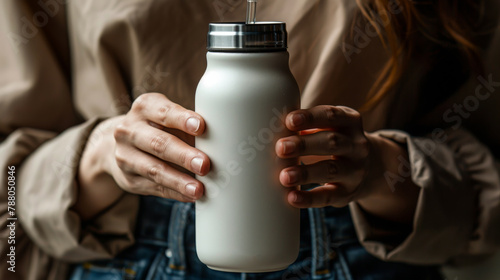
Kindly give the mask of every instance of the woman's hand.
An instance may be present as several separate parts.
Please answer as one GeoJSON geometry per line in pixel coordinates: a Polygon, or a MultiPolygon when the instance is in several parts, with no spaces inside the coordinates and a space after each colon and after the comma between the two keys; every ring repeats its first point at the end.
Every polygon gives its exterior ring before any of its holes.
{"type": "Polygon", "coordinates": [[[131,109],[124,119],[119,123],[114,132],[114,137],[116,141],[116,147],[114,153],[117,165],[111,167],[111,173],[120,187],[129,192],[144,195],[153,195],[185,202],[192,202],[201,197],[203,193],[203,187],[202,183],[177,167],[181,167],[185,170],[200,175],[206,175],[210,168],[209,158],[203,153],[179,138],[182,137],[188,139],[187,135],[196,136],[200,135],[204,132],[205,126],[203,118],[195,112],[186,109],[168,100],[163,94],[150,93],[139,96],[133,104],[131,109]],[[179,137],[173,134],[175,130],[181,131],[179,137]]]}
{"type": "Polygon", "coordinates": [[[78,200],[74,208],[84,219],[88,219],[113,203],[124,191],[142,195],[152,195],[187,202],[192,202],[201,197],[204,191],[203,184],[188,173],[194,173],[200,175],[206,175],[210,168],[209,158],[203,153],[189,144],[194,144],[194,137],[203,134],[205,127],[204,119],[196,113],[170,101],[164,95],[156,93],[148,93],[140,96],[135,100],[130,110],[126,115],[111,118],[101,123],[93,130],[80,161],[78,178],[79,188],[78,200]]]}
{"type": "Polygon", "coordinates": [[[360,186],[368,172],[370,149],[369,143],[362,126],[360,113],[348,107],[326,106],[318,106],[308,110],[298,110],[289,114],[286,119],[286,125],[289,130],[298,132],[305,131],[305,135],[296,135],[280,139],[276,145],[276,154],[282,158],[289,158],[316,155],[329,157],[322,157],[322,161],[308,165],[298,165],[283,169],[280,174],[280,181],[285,186],[293,186],[314,183],[325,184],[310,191],[296,191],[290,193],[288,198],[291,204],[298,207],[306,207],[343,206],[358,197],[362,191],[360,186]],[[307,134],[307,130],[315,129],[321,131],[311,134],[307,134]]]}
{"type": "Polygon", "coordinates": [[[341,106],[328,106],[324,105],[305,110],[298,110],[290,113],[286,119],[286,126],[290,130],[300,134],[278,140],[275,147],[277,155],[281,158],[305,157],[314,155],[321,156],[322,161],[312,164],[292,166],[282,170],[280,174],[280,182],[287,187],[318,183],[323,185],[308,191],[291,191],[288,195],[288,200],[291,205],[301,208],[333,206],[340,207],[347,205],[350,201],[356,201],[371,214],[393,221],[405,223],[411,222],[417,200],[419,189],[409,179],[398,185],[395,190],[390,188],[384,177],[384,171],[397,172],[400,163],[398,158],[407,158],[407,152],[404,148],[390,140],[373,134],[365,133],[362,124],[360,113],[353,109],[341,106]],[[308,134],[311,130],[319,130],[319,132],[308,134]]]}

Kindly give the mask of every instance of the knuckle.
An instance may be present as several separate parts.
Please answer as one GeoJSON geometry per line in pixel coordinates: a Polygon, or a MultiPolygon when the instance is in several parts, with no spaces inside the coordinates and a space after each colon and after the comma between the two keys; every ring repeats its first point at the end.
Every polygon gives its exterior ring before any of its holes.
{"type": "Polygon", "coordinates": [[[169,116],[172,112],[174,105],[173,103],[168,102],[164,104],[158,109],[158,115],[160,123],[164,124],[168,122],[169,116]]]}
{"type": "Polygon", "coordinates": [[[336,177],[338,173],[338,167],[337,163],[333,160],[328,160],[326,163],[326,172],[328,180],[334,180],[336,177]]]}
{"type": "Polygon", "coordinates": [[[130,132],[128,128],[124,123],[121,123],[117,125],[113,133],[113,135],[116,141],[119,142],[120,142],[128,138],[130,134],[130,132]]]}
{"type": "Polygon", "coordinates": [[[327,135],[327,143],[326,148],[327,146],[327,151],[331,154],[335,153],[336,149],[337,151],[338,143],[338,137],[336,133],[332,132],[328,132],[327,135]]]}
{"type": "Polygon", "coordinates": [[[338,119],[339,114],[339,110],[338,110],[333,106],[325,106],[324,109],[324,113],[325,119],[329,122],[333,122],[337,117],[338,119]]]}
{"type": "Polygon", "coordinates": [[[164,155],[167,149],[169,141],[167,137],[161,135],[157,135],[153,137],[150,142],[150,147],[152,151],[153,151],[155,155],[160,156],[164,155]]]}
{"type": "Polygon", "coordinates": [[[161,165],[155,164],[157,165],[153,165],[148,168],[147,167],[146,175],[148,178],[157,183],[161,182],[160,181],[160,176],[163,169],[161,165]]]}
{"type": "Polygon", "coordinates": [[[351,108],[347,107],[344,107],[349,117],[355,121],[360,122],[362,120],[362,116],[360,112],[351,108]]]}
{"type": "Polygon", "coordinates": [[[170,198],[169,193],[170,193],[168,188],[164,186],[160,185],[156,185],[154,188],[155,193],[159,196],[165,198],[170,198]]]}
{"type": "Polygon", "coordinates": [[[355,112],[351,115],[352,119],[358,123],[359,121],[359,124],[362,120],[362,117],[360,113],[356,111],[353,111],[355,112]]]}
{"type": "Polygon", "coordinates": [[[132,105],[131,110],[138,112],[139,112],[147,108],[147,105],[150,99],[150,95],[148,94],[141,94],[135,99],[132,105]]]}
{"type": "Polygon", "coordinates": [[[123,170],[126,169],[126,168],[128,165],[127,157],[122,153],[120,149],[116,149],[115,152],[115,160],[119,168],[123,170]]]}

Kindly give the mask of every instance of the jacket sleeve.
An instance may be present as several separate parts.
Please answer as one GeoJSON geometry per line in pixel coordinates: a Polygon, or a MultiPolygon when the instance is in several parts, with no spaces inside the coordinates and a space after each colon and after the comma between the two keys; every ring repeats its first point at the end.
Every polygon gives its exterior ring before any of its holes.
{"type": "Polygon", "coordinates": [[[409,162],[401,162],[400,174],[385,174],[389,187],[394,180],[411,180],[421,189],[414,218],[412,231],[404,238],[400,238],[400,233],[388,231],[368,218],[361,207],[354,202],[350,205],[359,239],[366,249],[381,259],[419,264],[460,264],[480,259],[497,251],[500,247],[500,180],[499,166],[488,148],[481,143],[466,130],[449,128],[437,137],[412,137],[404,132],[387,130],[377,132],[381,136],[389,138],[406,146],[409,154],[409,162]],[[392,244],[387,240],[401,240],[392,244]]]}
{"type": "MultiPolygon", "coordinates": [[[[75,179],[80,158],[90,133],[99,119],[83,120],[75,109],[71,95],[69,50],[66,23],[65,6],[59,1],[6,0],[0,2],[0,99],[0,195],[1,238],[0,249],[3,258],[8,252],[7,236],[9,232],[5,225],[9,216],[7,209],[7,166],[15,166],[15,215],[19,234],[26,234],[36,247],[53,257],[62,258],[66,261],[80,261],[99,258],[111,258],[134,242],[133,233],[138,207],[138,197],[127,194],[93,220],[83,224],[77,213],[70,209],[77,199],[77,184],[75,179]]],[[[3,260],[0,266],[7,265],[3,260]]],[[[1,266],[2,271],[8,270],[1,266]]]]}

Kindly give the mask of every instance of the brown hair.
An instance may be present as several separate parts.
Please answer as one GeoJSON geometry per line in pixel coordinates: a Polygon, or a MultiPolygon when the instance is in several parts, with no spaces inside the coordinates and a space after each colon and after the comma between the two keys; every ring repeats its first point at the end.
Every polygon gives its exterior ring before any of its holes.
{"type": "Polygon", "coordinates": [[[384,46],[389,53],[389,59],[383,67],[380,74],[369,93],[367,102],[361,107],[359,111],[367,111],[376,106],[384,97],[399,81],[410,60],[415,54],[415,49],[420,39],[428,42],[457,50],[466,61],[472,71],[482,72],[482,64],[479,50],[476,43],[477,31],[481,21],[483,5],[482,1],[470,0],[434,0],[356,0],[364,19],[368,21],[375,29],[384,46]],[[388,15],[392,13],[389,24],[379,25],[380,18],[388,15]],[[397,8],[397,15],[393,10],[397,8]]]}

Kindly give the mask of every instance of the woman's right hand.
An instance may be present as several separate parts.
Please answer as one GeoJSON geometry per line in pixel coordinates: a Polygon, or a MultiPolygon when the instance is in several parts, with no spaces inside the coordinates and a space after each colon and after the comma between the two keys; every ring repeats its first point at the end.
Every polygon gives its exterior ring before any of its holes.
{"type": "Polygon", "coordinates": [[[134,102],[131,109],[117,126],[114,131],[114,137],[116,142],[115,153],[116,165],[112,166],[111,173],[118,185],[127,192],[144,195],[153,195],[185,202],[192,202],[199,198],[203,195],[203,184],[185,172],[179,171],[179,166],[195,174],[206,175],[210,167],[210,162],[208,156],[169,132],[173,129],[178,130],[192,136],[198,136],[204,132],[205,126],[203,118],[196,113],[172,102],[163,95],[158,93],[149,93],[139,96],[134,102]]]}
{"type": "Polygon", "coordinates": [[[163,95],[158,93],[146,93],[138,97],[127,114],[108,119],[100,124],[94,129],[80,160],[78,179],[80,187],[77,201],[74,207],[84,220],[90,218],[113,203],[124,191],[142,195],[152,195],[187,202],[193,202],[201,197],[204,191],[203,184],[192,176],[190,172],[203,176],[207,174],[210,168],[210,161],[207,155],[185,142],[194,143],[194,137],[203,134],[205,127],[205,123],[202,117],[196,113],[172,102],[163,95]]]}

